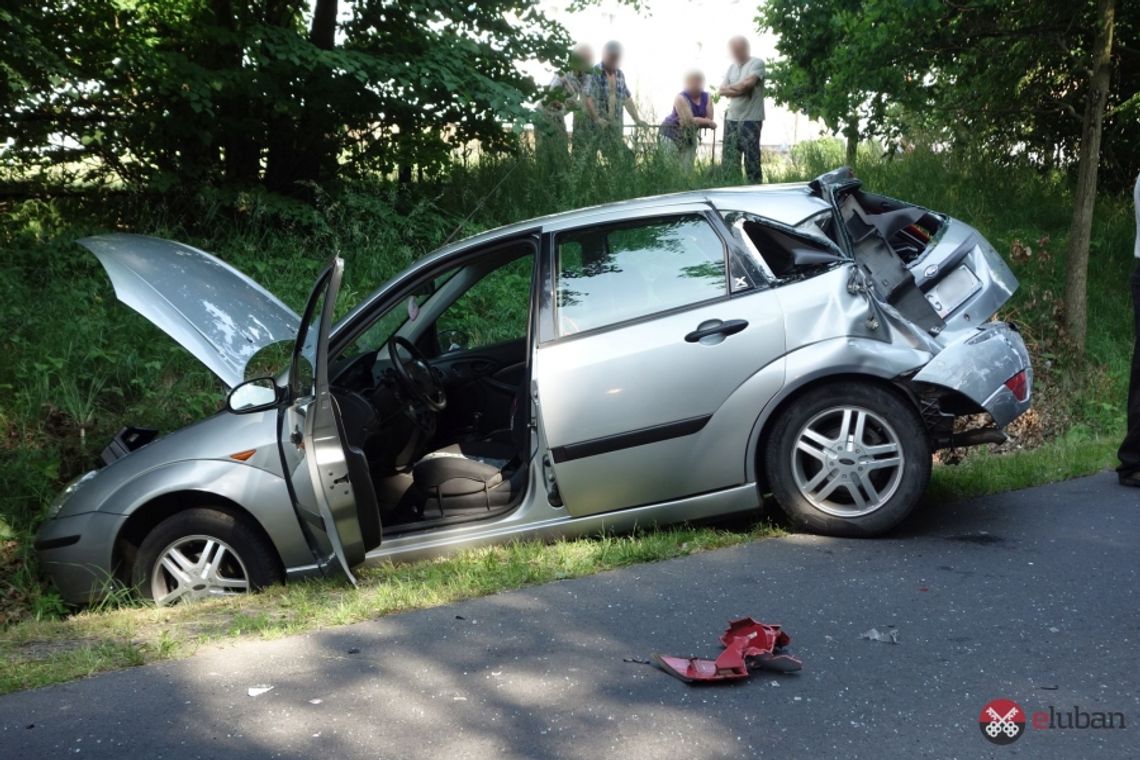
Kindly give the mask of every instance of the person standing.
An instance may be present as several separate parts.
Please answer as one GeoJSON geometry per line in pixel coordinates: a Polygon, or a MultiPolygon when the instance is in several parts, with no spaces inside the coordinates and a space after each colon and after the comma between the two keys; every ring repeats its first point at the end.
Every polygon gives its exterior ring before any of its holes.
{"type": "Polygon", "coordinates": [[[570,53],[569,66],[565,71],[557,73],[550,84],[544,105],[541,123],[535,126],[539,154],[565,158],[568,141],[566,130],[566,114],[572,115],[572,135],[579,139],[585,138],[592,123],[585,112],[585,94],[594,62],[592,49],[586,45],[579,45],[570,53]],[[543,148],[544,144],[550,146],[549,150],[543,148]]]}
{"type": "Polygon", "coordinates": [[[1135,339],[1127,406],[1127,430],[1126,435],[1118,451],[1118,457],[1121,463],[1117,470],[1120,484],[1128,486],[1140,487],[1140,175],[1138,175],[1134,189],[1134,200],[1137,235],[1134,247],[1134,255],[1137,261],[1130,279],[1130,286],[1133,305],[1135,339]]]}
{"type": "Polygon", "coordinates": [[[713,106],[709,92],[704,90],[704,75],[698,71],[693,71],[685,76],[684,88],[675,98],[672,111],[661,124],[661,137],[663,142],[668,141],[676,146],[682,162],[686,169],[692,169],[699,140],[699,129],[716,129],[713,106]]]}
{"type": "Polygon", "coordinates": [[[742,160],[747,179],[753,183],[760,183],[762,178],[760,142],[764,112],[764,85],[765,69],[763,61],[750,55],[749,41],[740,35],[729,40],[729,48],[733,61],[719,90],[720,95],[730,100],[726,110],[726,119],[722,158],[725,170],[738,177],[742,160]]]}
{"type": "Polygon", "coordinates": [[[626,110],[637,125],[644,125],[626,83],[625,75],[620,67],[622,48],[618,42],[610,41],[604,46],[601,62],[594,68],[587,87],[586,108],[596,128],[599,145],[604,151],[623,145],[623,118],[626,110]]]}

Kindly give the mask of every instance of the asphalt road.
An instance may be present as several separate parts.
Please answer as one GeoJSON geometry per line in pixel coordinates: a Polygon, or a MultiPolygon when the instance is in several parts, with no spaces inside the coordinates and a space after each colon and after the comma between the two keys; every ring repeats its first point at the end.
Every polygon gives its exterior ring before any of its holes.
{"type": "Polygon", "coordinates": [[[1140,755],[1140,492],[1122,489],[1105,475],[925,511],[886,540],[843,540],[796,536],[568,581],[272,642],[250,642],[213,649],[189,659],[98,676],[84,681],[0,698],[0,758],[100,757],[481,758],[719,757],[844,758],[1133,758],[1140,755]],[[747,614],[784,625],[806,667],[799,675],[760,674],[738,685],[688,686],[646,665],[623,661],[656,652],[715,655],[725,620],[747,614]],[[1126,729],[1028,729],[1016,742],[1002,747],[983,740],[977,717],[988,700],[1010,698],[1029,711],[1123,712],[1126,729]],[[898,644],[865,640],[861,632],[895,628],[898,644]],[[256,686],[274,687],[256,697],[248,694],[256,686]]]}

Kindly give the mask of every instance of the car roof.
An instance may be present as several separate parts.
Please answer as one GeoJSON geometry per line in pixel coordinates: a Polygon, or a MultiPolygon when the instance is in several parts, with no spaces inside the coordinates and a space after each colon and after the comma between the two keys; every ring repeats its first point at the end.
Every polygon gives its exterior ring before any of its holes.
{"type": "Polygon", "coordinates": [[[667,211],[672,207],[681,205],[711,203],[719,209],[748,211],[792,227],[812,215],[829,209],[827,202],[813,193],[805,182],[765,185],[741,186],[680,192],[607,203],[538,217],[492,229],[444,246],[429,254],[432,258],[445,256],[457,250],[492,242],[530,231],[540,227],[561,226],[579,221],[585,224],[607,218],[620,219],[623,215],[638,216],[655,209],[667,211]]]}

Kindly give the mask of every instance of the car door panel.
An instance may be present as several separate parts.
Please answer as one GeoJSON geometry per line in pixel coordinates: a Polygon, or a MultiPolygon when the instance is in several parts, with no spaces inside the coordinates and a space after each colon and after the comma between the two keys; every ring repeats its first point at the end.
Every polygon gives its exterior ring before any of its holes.
{"type": "Polygon", "coordinates": [[[781,303],[758,277],[740,275],[738,254],[721,222],[706,207],[675,209],[653,217],[612,219],[590,227],[558,230],[545,247],[544,282],[554,296],[543,300],[543,320],[552,332],[536,349],[534,362],[539,418],[560,497],[571,515],[584,515],[670,500],[738,485],[747,478],[744,457],[752,422],[777,389],[785,338],[781,303]],[[741,390],[752,406],[745,421],[735,395],[741,390]],[[755,380],[761,368],[775,366],[755,380]],[[559,317],[567,302],[573,309],[559,317]]]}
{"type": "Polygon", "coordinates": [[[379,545],[381,532],[378,507],[363,452],[347,445],[336,402],[331,392],[328,377],[328,340],[336,297],[343,271],[343,262],[336,258],[319,278],[303,314],[288,379],[288,402],[279,415],[279,448],[293,506],[316,562],[324,571],[337,564],[355,584],[351,568],[363,561],[367,551],[379,545]],[[306,360],[312,368],[311,373],[304,370],[306,360]]]}
{"type": "MultiPolygon", "coordinates": [[[[572,515],[588,514],[661,501],[744,483],[744,456],[727,454],[744,450],[751,425],[737,418],[726,423],[719,413],[733,395],[770,358],[775,361],[783,353],[784,337],[780,305],[771,293],[762,292],[745,297],[737,297],[609,331],[548,344],[537,349],[535,362],[541,419],[554,464],[560,494],[572,515]],[[712,345],[686,341],[684,337],[706,321],[746,319],[749,327],[712,345]]],[[[780,385],[774,377],[755,396],[754,416],[780,385]]]]}

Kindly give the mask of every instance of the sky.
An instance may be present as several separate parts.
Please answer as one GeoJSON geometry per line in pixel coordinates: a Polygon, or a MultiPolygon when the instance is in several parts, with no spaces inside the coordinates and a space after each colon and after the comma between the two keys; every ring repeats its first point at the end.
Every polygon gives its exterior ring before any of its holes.
{"type": "MultiPolygon", "coordinates": [[[[605,42],[612,39],[621,42],[625,51],[622,66],[643,116],[657,123],[668,114],[686,72],[695,68],[704,71],[708,85],[719,86],[731,61],[727,51],[727,39],[738,34],[751,39],[753,55],[768,61],[777,56],[775,35],[758,33],[754,19],[759,0],[647,0],[648,12],[641,13],[615,0],[604,0],[584,10],[568,13],[566,0],[543,0],[543,9],[566,28],[575,42],[589,44],[598,56],[605,42]]],[[[775,105],[769,97],[766,101],[766,117],[762,135],[763,145],[788,145],[819,136],[823,127],[804,116],[775,105]]],[[[544,85],[554,72],[537,68],[531,72],[544,85]]],[[[717,121],[723,121],[723,113],[717,113],[717,121]]]]}

